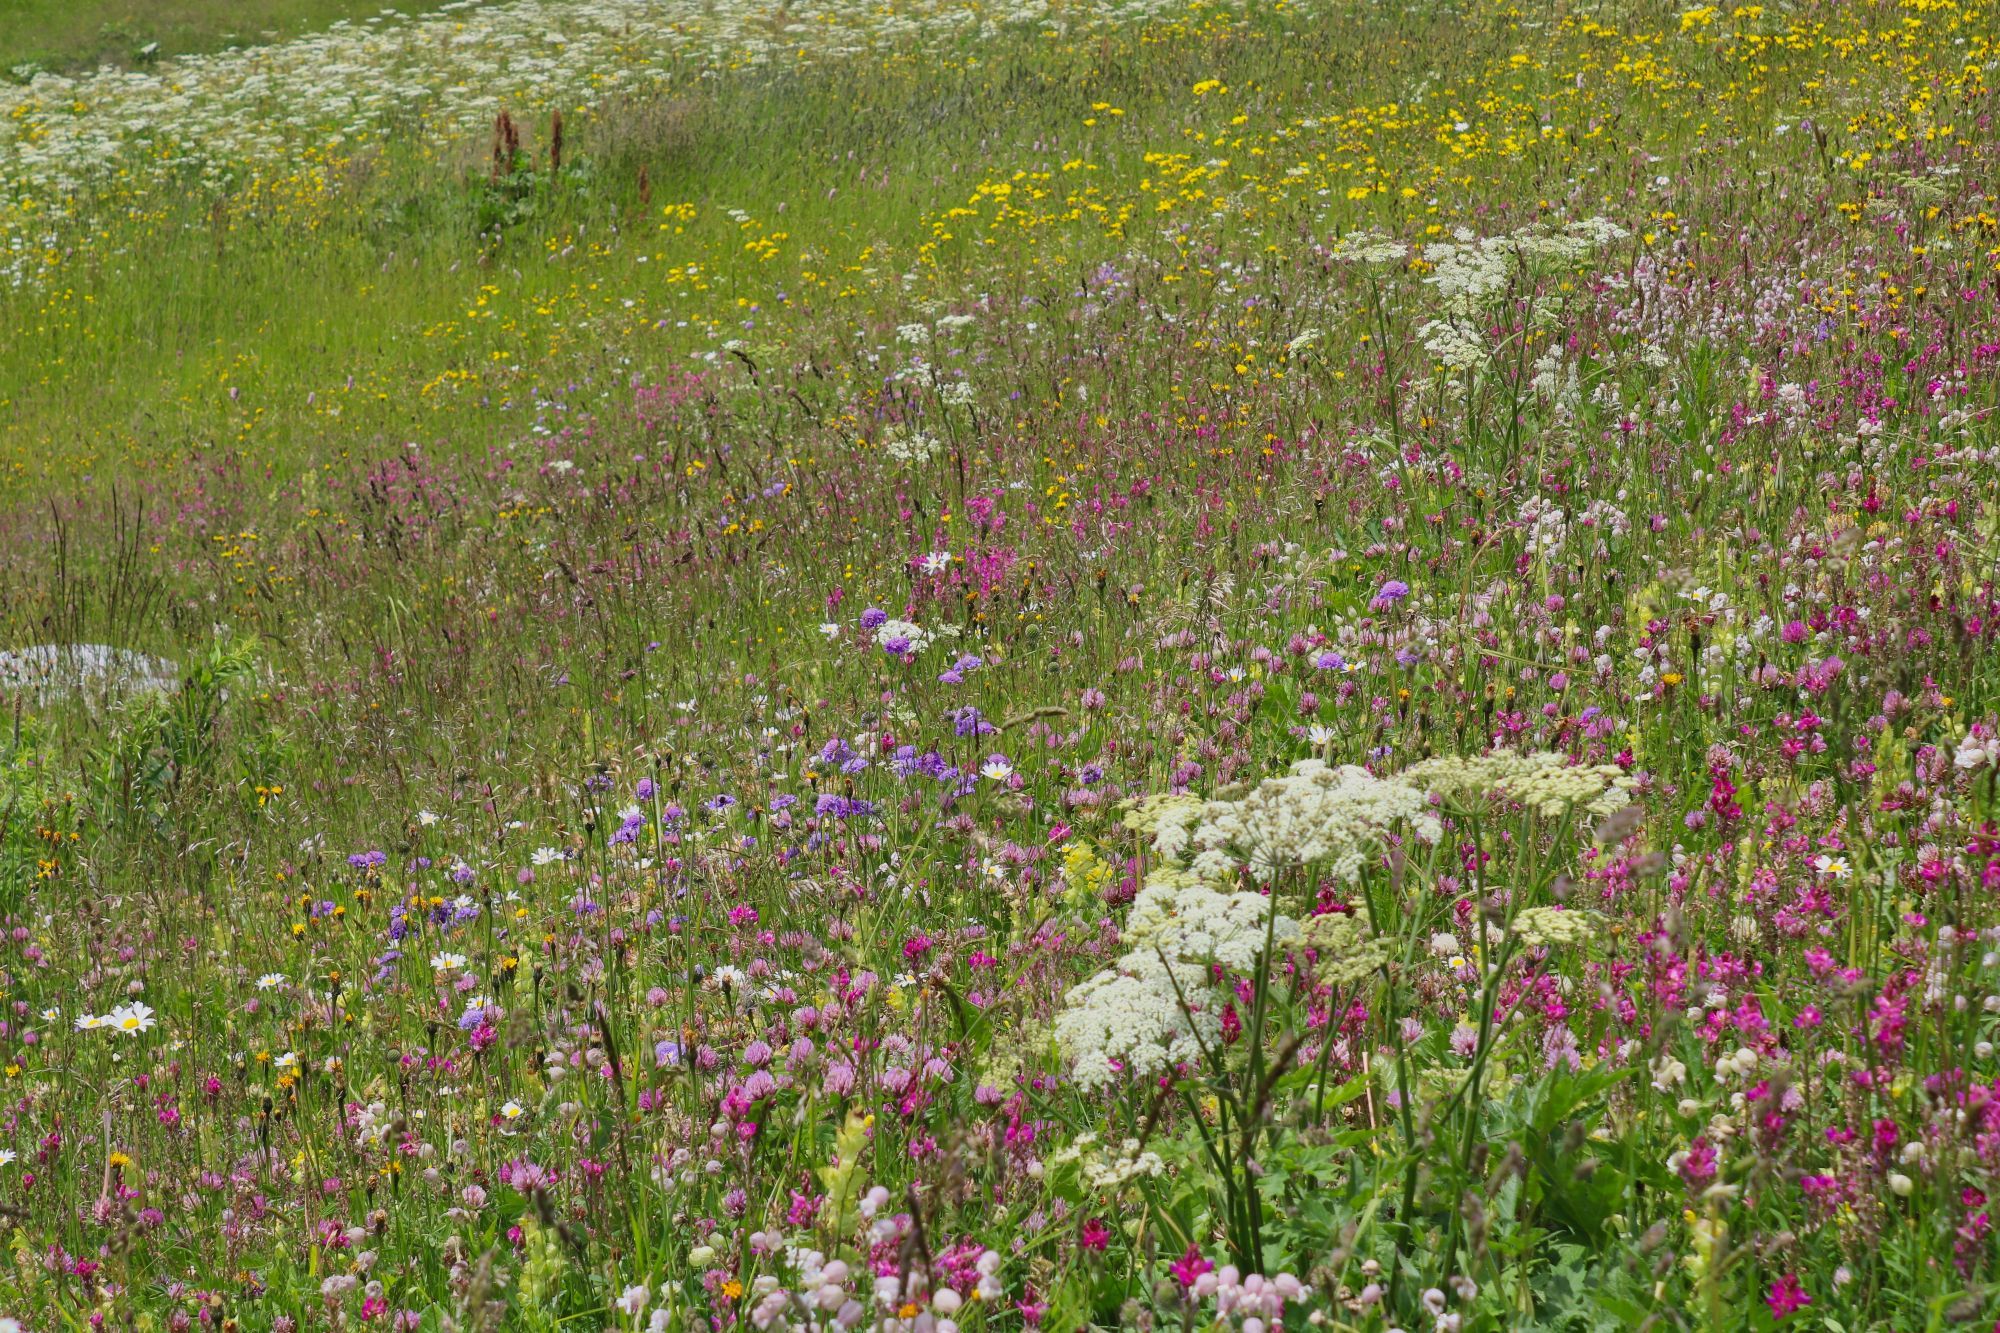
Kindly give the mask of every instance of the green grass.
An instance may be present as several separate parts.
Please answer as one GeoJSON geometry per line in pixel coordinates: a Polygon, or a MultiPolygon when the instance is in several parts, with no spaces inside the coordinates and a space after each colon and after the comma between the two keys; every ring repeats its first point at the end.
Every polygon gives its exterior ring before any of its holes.
{"type": "Polygon", "coordinates": [[[410,0],[391,6],[367,0],[0,0],[0,74],[30,66],[59,74],[105,66],[144,67],[162,58],[279,41],[324,28],[340,20],[363,21],[391,7],[408,16],[434,9],[444,0],[410,0]]]}

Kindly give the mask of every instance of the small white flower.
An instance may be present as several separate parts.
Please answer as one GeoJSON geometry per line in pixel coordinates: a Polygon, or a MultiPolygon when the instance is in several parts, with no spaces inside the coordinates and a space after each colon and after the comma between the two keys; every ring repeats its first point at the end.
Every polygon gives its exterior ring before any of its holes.
{"type": "Polygon", "coordinates": [[[441,952],[432,956],[430,963],[434,970],[441,971],[461,971],[466,967],[467,959],[463,954],[441,952]]]}
{"type": "Polygon", "coordinates": [[[503,1118],[509,1121],[517,1120],[525,1113],[525,1109],[518,1101],[510,1100],[503,1104],[500,1113],[503,1118]]]}
{"type": "Polygon", "coordinates": [[[286,981],[285,975],[280,973],[266,973],[258,978],[256,984],[259,990],[269,990],[284,985],[286,981]]]}
{"type": "Polygon", "coordinates": [[[985,762],[980,769],[981,774],[990,781],[1004,782],[1013,776],[1016,771],[1013,765],[1004,759],[994,758],[985,762]]]}

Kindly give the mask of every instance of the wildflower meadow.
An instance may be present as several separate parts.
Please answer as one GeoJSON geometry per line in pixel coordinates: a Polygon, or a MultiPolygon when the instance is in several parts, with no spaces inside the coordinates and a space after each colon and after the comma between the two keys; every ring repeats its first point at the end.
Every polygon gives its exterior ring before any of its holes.
{"type": "Polygon", "coordinates": [[[454,0],[388,9],[341,0],[24,0],[0,38],[0,1332],[844,1333],[2000,1329],[2000,15],[1987,0],[577,0],[454,0]]]}

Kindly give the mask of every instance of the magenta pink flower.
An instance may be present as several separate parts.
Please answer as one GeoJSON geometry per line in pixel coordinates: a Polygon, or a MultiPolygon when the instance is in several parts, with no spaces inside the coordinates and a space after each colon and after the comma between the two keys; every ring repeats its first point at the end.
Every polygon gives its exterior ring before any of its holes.
{"type": "Polygon", "coordinates": [[[1796,1275],[1789,1272],[1774,1282],[1766,1298],[1775,1319],[1782,1320],[1794,1313],[1813,1304],[1811,1298],[1803,1289],[1796,1275]]]}

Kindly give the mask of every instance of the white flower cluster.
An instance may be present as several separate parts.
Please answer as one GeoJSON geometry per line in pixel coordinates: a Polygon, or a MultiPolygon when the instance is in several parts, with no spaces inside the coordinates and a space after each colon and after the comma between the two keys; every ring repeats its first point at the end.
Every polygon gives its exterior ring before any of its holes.
{"type": "Polygon", "coordinates": [[[1085,1132],[1047,1159],[1049,1165],[1058,1166],[1077,1162],[1085,1182],[1096,1191],[1113,1191],[1140,1177],[1157,1177],[1165,1173],[1166,1163],[1157,1153],[1142,1149],[1138,1138],[1126,1138],[1114,1154],[1107,1152],[1094,1132],[1085,1132]]]}
{"type": "Polygon", "coordinates": [[[1410,249],[1406,243],[1372,230],[1351,232],[1341,238],[1330,250],[1331,257],[1342,262],[1358,264],[1381,264],[1397,262],[1407,258],[1410,249]]]}
{"type": "Polygon", "coordinates": [[[900,640],[906,646],[904,651],[911,656],[921,653],[929,646],[932,637],[929,632],[912,622],[891,618],[876,627],[874,634],[876,644],[885,649],[900,640]]]}
{"type": "Polygon", "coordinates": [[[1185,849],[1191,827],[1200,814],[1203,804],[1199,798],[1178,794],[1148,796],[1137,802],[1122,818],[1123,826],[1148,840],[1159,855],[1170,860],[1178,859],[1185,849]]]}
{"type": "Polygon", "coordinates": [[[1467,229],[1458,228],[1452,241],[1426,244],[1421,257],[1433,269],[1424,281],[1439,294],[1450,317],[1468,317],[1506,289],[1518,263],[1522,269],[1572,266],[1604,246],[1625,238],[1629,233],[1604,218],[1592,216],[1554,229],[1539,223],[1496,237],[1479,237],[1467,229]]]}
{"type": "Polygon", "coordinates": [[[883,451],[893,460],[908,464],[919,464],[930,461],[942,452],[942,446],[935,436],[919,431],[904,431],[898,430],[885,435],[883,442],[883,451]]]}
{"type": "Polygon", "coordinates": [[[1418,329],[1418,336],[1425,348],[1439,365],[1450,371],[1461,372],[1477,368],[1486,360],[1488,350],[1482,337],[1468,320],[1457,318],[1428,321],[1418,329]]]}
{"type": "Polygon", "coordinates": [[[1123,938],[1136,950],[1163,952],[1175,959],[1206,964],[1213,963],[1242,972],[1253,968],[1269,934],[1279,944],[1297,937],[1296,923],[1281,915],[1272,923],[1267,896],[1252,891],[1225,892],[1201,881],[1166,873],[1156,873],[1135,901],[1123,938]]]}
{"type": "Polygon", "coordinates": [[[1513,932],[1528,946],[1566,946],[1589,945],[1602,938],[1604,923],[1597,914],[1582,910],[1544,906],[1523,909],[1515,915],[1512,925],[1513,932]]]}
{"type": "Polygon", "coordinates": [[[1500,751],[1477,757],[1449,756],[1424,761],[1403,772],[1402,780],[1451,799],[1496,799],[1517,802],[1545,816],[1555,817],[1571,807],[1592,815],[1604,816],[1630,803],[1634,780],[1615,765],[1573,765],[1565,755],[1548,751],[1526,752],[1500,751]]]}
{"type": "Polygon", "coordinates": [[[1109,1086],[1124,1072],[1143,1078],[1201,1058],[1204,1043],[1213,1043],[1220,1034],[1221,1019],[1212,965],[1247,971],[1270,940],[1276,947],[1299,939],[1298,923],[1282,915],[1272,918],[1269,899],[1253,892],[1226,893],[1178,873],[1155,873],[1134,904],[1127,937],[1130,948],[1115,964],[1072,989],[1053,1026],[1057,1041],[1073,1063],[1073,1078],[1085,1090],[1109,1086]]]}
{"type": "Polygon", "coordinates": [[[1986,724],[1975,724],[1962,739],[1954,753],[1954,767],[1961,772],[1974,772],[1984,768],[2000,766],[2000,734],[1986,724]]]}
{"type": "Polygon", "coordinates": [[[1180,995],[1207,994],[1205,970],[1195,965],[1176,965],[1173,974],[1151,953],[1138,953],[1121,960],[1119,968],[1102,971],[1071,990],[1053,1028],[1059,1044],[1071,1060],[1074,1082],[1086,1091],[1113,1085],[1122,1071],[1141,1078],[1200,1060],[1203,1046],[1220,1035],[1219,1015],[1184,1008],[1180,995]]]}
{"type": "Polygon", "coordinates": [[[1302,930],[1306,944],[1316,952],[1315,973],[1318,980],[1327,984],[1344,987],[1357,984],[1393,959],[1395,951],[1394,941],[1375,934],[1367,920],[1358,914],[1349,913],[1325,913],[1308,919],[1302,930]]]}
{"type": "Polygon", "coordinates": [[[1319,328],[1307,328],[1287,342],[1284,353],[1288,359],[1295,357],[1319,343],[1324,335],[1319,328]]]}
{"type": "Polygon", "coordinates": [[[1433,270],[1423,281],[1440,295],[1447,310],[1454,315],[1469,315],[1506,289],[1511,275],[1513,250],[1505,238],[1479,238],[1460,228],[1456,241],[1436,243],[1425,247],[1424,258],[1433,270]]]}
{"type": "Polygon", "coordinates": [[[1308,1294],[1306,1286],[1292,1273],[1282,1272],[1269,1279],[1254,1273],[1244,1277],[1234,1264],[1200,1274],[1188,1292],[1197,1301],[1214,1303],[1217,1324],[1226,1329],[1236,1320],[1243,1333],[1259,1333],[1282,1327],[1286,1303],[1301,1301],[1308,1294]]]}
{"type": "Polygon", "coordinates": [[[1352,882],[1392,828],[1405,824],[1421,842],[1435,843],[1442,829],[1423,789],[1396,778],[1379,778],[1357,766],[1332,767],[1315,758],[1297,762],[1288,775],[1265,780],[1239,800],[1208,802],[1188,841],[1196,852],[1192,867],[1198,876],[1219,880],[1245,864],[1261,879],[1285,867],[1324,863],[1334,877],[1352,882]]]}

